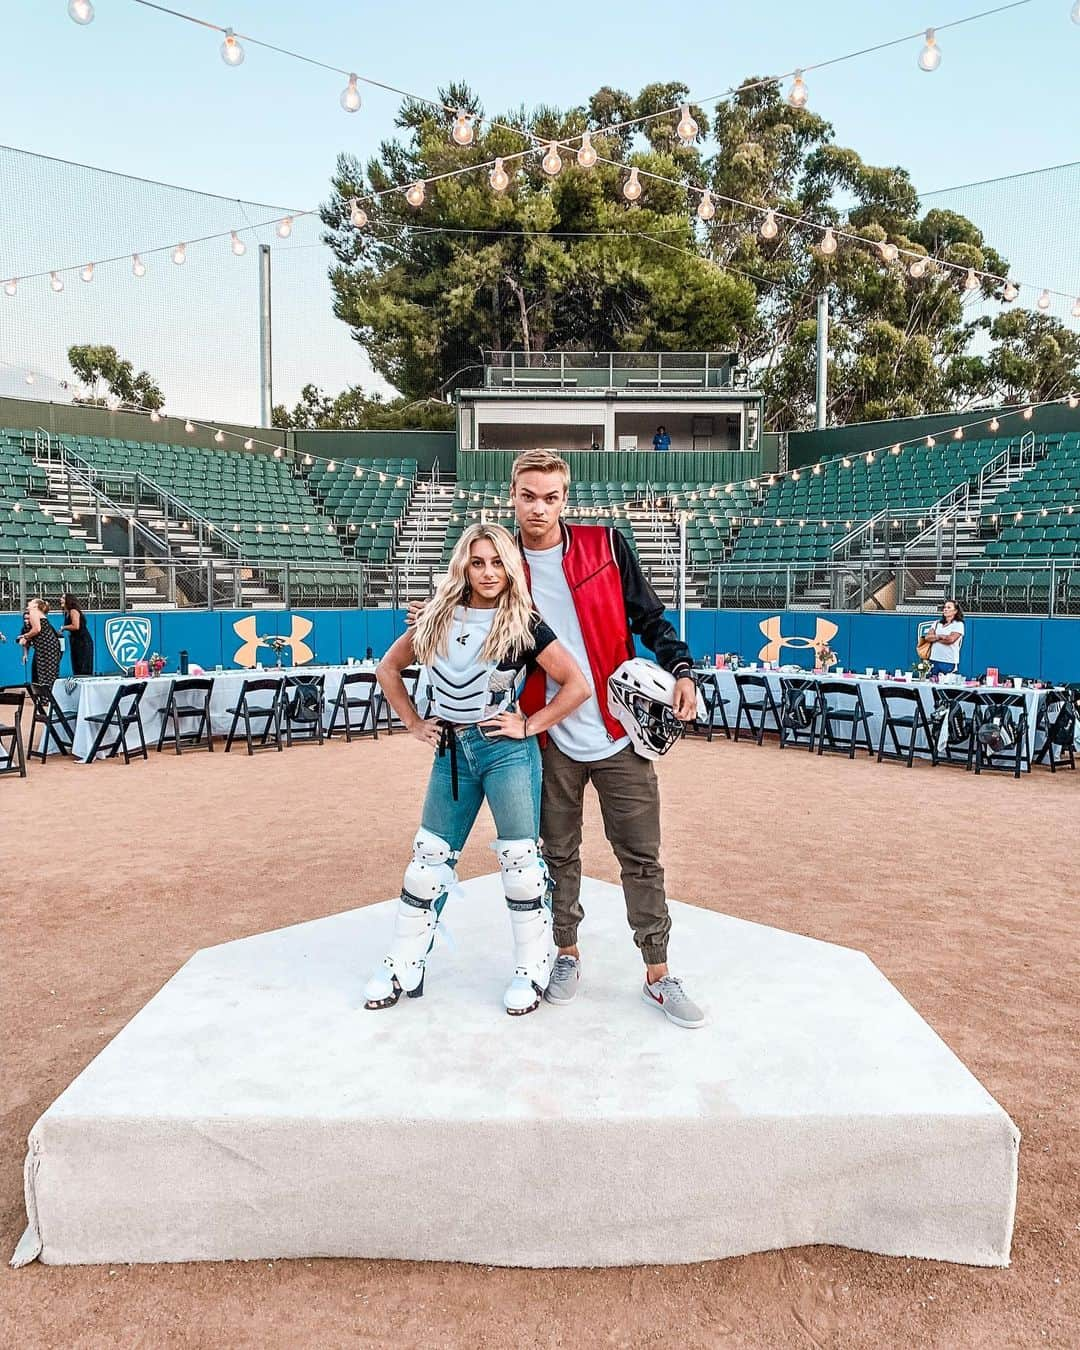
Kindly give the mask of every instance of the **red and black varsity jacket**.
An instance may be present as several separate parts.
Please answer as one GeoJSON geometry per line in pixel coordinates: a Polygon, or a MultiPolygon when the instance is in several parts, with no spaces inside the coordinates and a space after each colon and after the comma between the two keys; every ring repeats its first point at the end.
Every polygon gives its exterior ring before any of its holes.
{"type": "MultiPolygon", "coordinates": [[[[639,562],[621,535],[611,527],[562,524],[562,563],[582,632],[593,681],[606,729],[613,739],[621,739],[626,733],[607,707],[607,683],[611,674],[627,659],[636,655],[632,635],[637,635],[654,654],[660,666],[677,677],[690,676],[692,665],[691,653],[664,615],[664,607],[641,571],[639,562]]],[[[537,712],[546,702],[544,671],[536,668],[527,679],[519,703],[525,715],[537,712]]]]}

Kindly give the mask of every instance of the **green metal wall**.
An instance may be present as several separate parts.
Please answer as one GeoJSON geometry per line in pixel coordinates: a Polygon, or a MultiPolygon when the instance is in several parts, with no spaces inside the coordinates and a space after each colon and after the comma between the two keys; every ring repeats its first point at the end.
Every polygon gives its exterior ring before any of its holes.
{"type": "Polygon", "coordinates": [[[297,431],[289,433],[290,442],[298,451],[326,458],[415,458],[420,472],[430,471],[437,462],[440,474],[453,473],[455,465],[457,435],[455,430],[441,431],[413,430],[392,431],[372,430],[332,430],[328,431],[297,431]]]}
{"type": "MultiPolygon", "coordinates": [[[[574,478],[581,481],[676,482],[724,483],[752,478],[760,472],[760,455],[756,452],[707,452],[683,451],[660,454],[653,452],[583,452],[565,453],[574,478]]],[[[488,450],[458,451],[457,474],[462,481],[508,481],[515,455],[512,451],[488,450]]]]}
{"type": "Polygon", "coordinates": [[[958,425],[981,422],[966,432],[967,439],[1019,436],[1028,431],[1045,433],[1080,430],[1080,409],[1070,410],[1064,403],[1035,409],[1031,420],[1022,419],[1015,406],[931,415],[913,418],[861,423],[815,431],[789,433],[789,467],[794,468],[839,455],[850,455],[951,430],[958,425]],[[996,413],[1000,421],[1000,430],[994,434],[984,423],[996,413]]]}

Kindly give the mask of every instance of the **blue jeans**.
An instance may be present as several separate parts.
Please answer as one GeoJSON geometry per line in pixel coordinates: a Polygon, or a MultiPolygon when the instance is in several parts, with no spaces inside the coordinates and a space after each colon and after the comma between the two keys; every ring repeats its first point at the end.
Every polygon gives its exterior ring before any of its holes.
{"type": "Polygon", "coordinates": [[[489,803],[499,839],[537,839],[539,835],[541,780],[541,758],[537,738],[487,740],[476,727],[468,727],[457,732],[458,798],[453,799],[449,753],[435,756],[422,815],[422,827],[443,839],[456,854],[464,846],[485,797],[489,803]]]}
{"type": "Polygon", "coordinates": [[[932,678],[947,674],[951,674],[958,671],[958,663],[953,663],[935,660],[930,662],[930,669],[929,676],[932,678]]]}

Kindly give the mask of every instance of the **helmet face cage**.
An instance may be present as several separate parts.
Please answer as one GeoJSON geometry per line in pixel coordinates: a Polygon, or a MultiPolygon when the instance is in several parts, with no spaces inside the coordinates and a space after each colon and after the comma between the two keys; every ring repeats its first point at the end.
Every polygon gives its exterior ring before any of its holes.
{"type": "Polygon", "coordinates": [[[620,688],[619,695],[640,728],[644,741],[659,755],[666,753],[683,735],[683,724],[675,717],[671,707],[640,692],[620,688]]]}

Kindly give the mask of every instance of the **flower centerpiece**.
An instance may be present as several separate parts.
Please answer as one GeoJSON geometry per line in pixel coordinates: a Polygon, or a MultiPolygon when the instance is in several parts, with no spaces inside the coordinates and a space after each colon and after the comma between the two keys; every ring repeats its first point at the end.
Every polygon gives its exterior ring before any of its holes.
{"type": "Polygon", "coordinates": [[[282,663],[282,652],[291,645],[291,639],[285,637],[280,635],[276,635],[263,640],[263,644],[272,650],[275,654],[277,667],[281,667],[282,663]]]}
{"type": "Polygon", "coordinates": [[[728,670],[736,671],[741,667],[742,663],[741,656],[735,652],[725,653],[723,659],[728,670]]]}
{"type": "Polygon", "coordinates": [[[929,660],[923,659],[918,659],[912,664],[911,671],[912,677],[917,680],[926,680],[929,676],[931,667],[929,660]]]}
{"type": "Polygon", "coordinates": [[[813,648],[815,656],[815,664],[814,669],[815,673],[826,673],[831,670],[833,666],[837,664],[838,658],[834,650],[824,641],[813,643],[813,648]]]}
{"type": "Polygon", "coordinates": [[[165,668],[166,662],[166,657],[154,651],[147,660],[151,676],[159,676],[165,668]]]}

